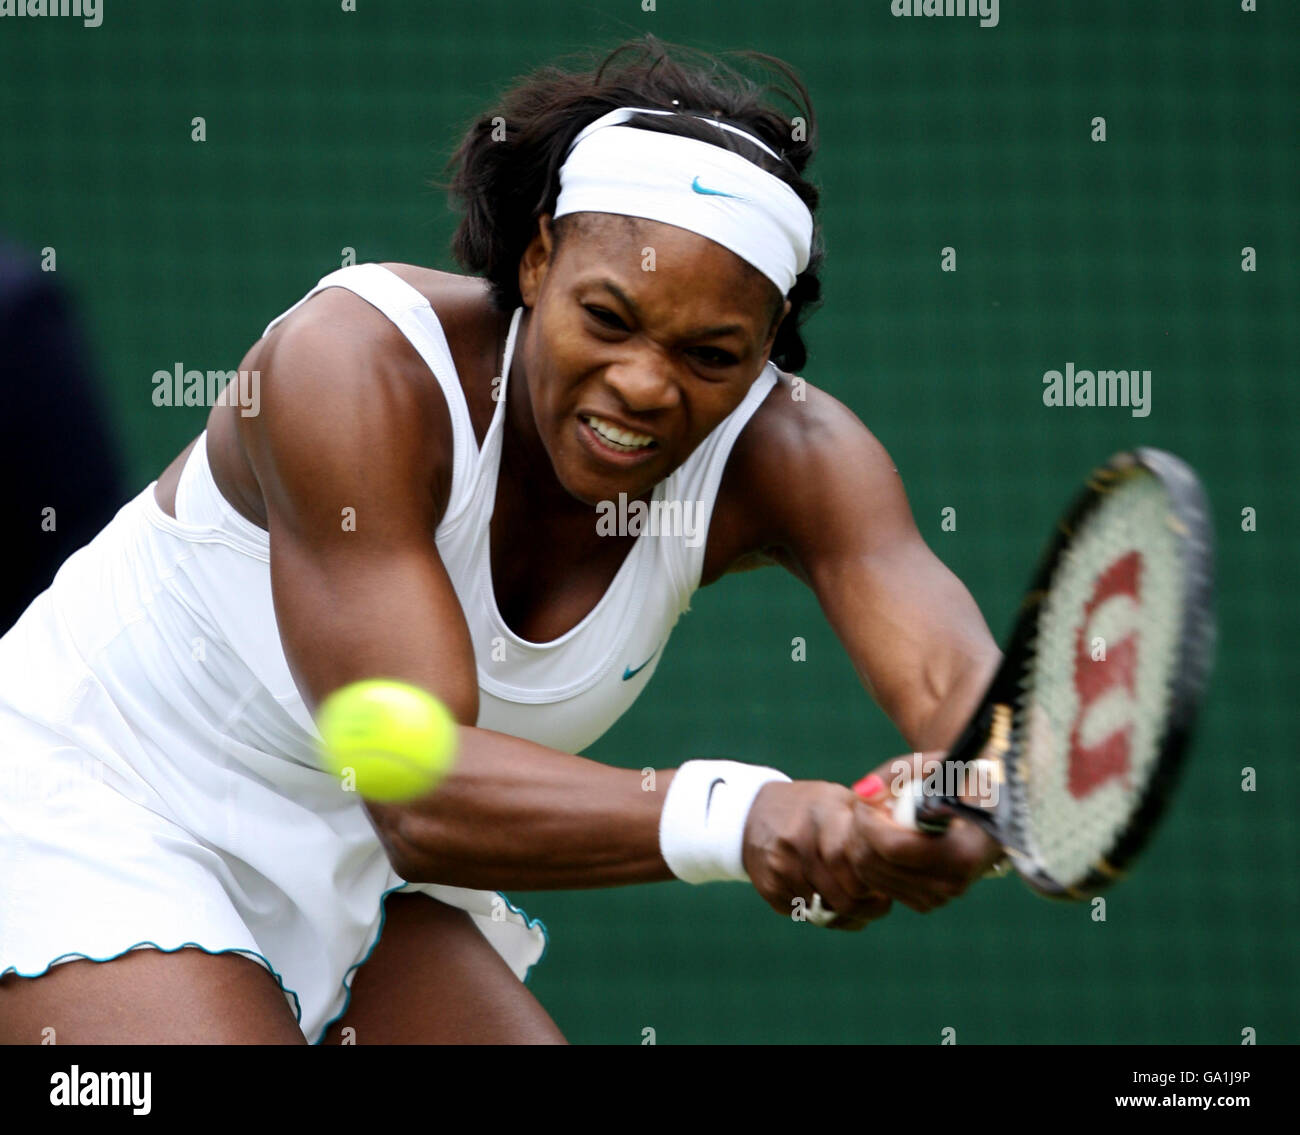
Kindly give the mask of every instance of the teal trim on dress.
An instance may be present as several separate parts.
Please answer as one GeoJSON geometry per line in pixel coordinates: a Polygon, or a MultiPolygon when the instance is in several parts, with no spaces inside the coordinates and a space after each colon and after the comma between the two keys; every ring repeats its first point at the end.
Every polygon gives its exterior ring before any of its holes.
{"type": "MultiPolygon", "coordinates": [[[[385,901],[389,895],[404,890],[409,884],[407,880],[385,891],[380,897],[380,923],[374,940],[362,959],[349,968],[343,979],[346,996],[342,1009],[335,1017],[326,1022],[317,1040],[310,1042],[314,1045],[322,1045],[329,1028],[345,1016],[352,998],[352,989],[349,980],[357,970],[369,960],[381,939],[387,916],[385,901]]],[[[524,983],[530,978],[533,970],[545,957],[549,949],[549,932],[540,919],[531,919],[522,908],[516,907],[502,892],[495,892],[505,903],[511,912],[518,914],[524,918],[527,929],[541,928],[543,938],[543,950],[537,961],[531,964],[525,974],[524,983]]]]}
{"type": "Polygon", "coordinates": [[[543,922],[539,919],[533,919],[521,908],[514,905],[504,893],[497,891],[496,894],[504,901],[511,912],[518,914],[525,920],[526,928],[530,930],[537,928],[541,930],[543,937],[543,950],[536,961],[530,965],[523,980],[527,984],[534,969],[544,961],[549,950],[549,931],[543,922]]]}
{"type": "Polygon", "coordinates": [[[377,947],[382,935],[387,916],[385,901],[388,896],[404,889],[409,883],[404,882],[383,892],[380,897],[380,921],[375,938],[363,958],[348,969],[343,978],[342,983],[346,994],[343,1006],[337,1015],[325,1023],[317,1039],[310,1043],[314,1045],[322,1045],[329,1028],[345,1016],[352,998],[352,989],[348,979],[368,960],[377,947]]]}
{"type": "Polygon", "coordinates": [[[92,957],[84,953],[72,951],[58,956],[37,973],[24,974],[11,965],[0,971],[0,978],[12,973],[21,978],[32,978],[44,976],[56,965],[67,960],[82,959],[97,963],[115,960],[122,957],[140,947],[150,947],[162,953],[171,954],[187,948],[195,948],[210,956],[232,953],[247,957],[251,955],[261,960],[275,979],[281,992],[291,998],[297,1023],[301,1027],[302,1017],[300,1001],[296,992],[286,987],[280,974],[264,955],[254,950],[232,947],[219,950],[210,950],[196,942],[187,942],[170,949],[164,948],[151,941],[143,941],[134,944],[121,952],[101,958],[92,957]]]}

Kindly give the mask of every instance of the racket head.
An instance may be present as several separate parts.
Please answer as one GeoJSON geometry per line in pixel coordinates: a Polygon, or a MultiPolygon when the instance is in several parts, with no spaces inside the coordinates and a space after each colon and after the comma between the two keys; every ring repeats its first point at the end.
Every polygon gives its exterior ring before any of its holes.
{"type": "Polygon", "coordinates": [[[968,766],[983,754],[1001,766],[995,804],[976,808],[954,795],[933,794],[917,807],[918,824],[943,825],[943,813],[967,816],[991,832],[1005,846],[1018,873],[1040,895],[1069,899],[1089,898],[1121,877],[1149,840],[1175,787],[1211,668],[1214,644],[1212,530],[1205,491],[1190,466],[1164,450],[1141,448],[1118,454],[1094,472],[1061,519],[1039,563],[1006,647],[1003,661],[972,720],[947,755],[946,764],[968,766]]]}

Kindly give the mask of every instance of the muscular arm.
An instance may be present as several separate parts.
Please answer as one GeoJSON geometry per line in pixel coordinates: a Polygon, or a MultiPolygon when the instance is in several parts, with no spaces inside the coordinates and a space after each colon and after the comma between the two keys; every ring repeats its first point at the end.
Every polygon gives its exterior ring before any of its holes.
{"type": "Polygon", "coordinates": [[[435,793],[405,806],[366,805],[397,873],[407,879],[471,887],[527,889],[609,885],[671,878],[658,850],[658,813],[671,773],[659,775],[656,794],[642,791],[640,773],[611,767],[475,727],[478,714],[477,676],[469,630],[433,538],[450,486],[451,432],[445,404],[417,358],[377,312],[345,292],[326,292],[272,334],[259,355],[264,395],[261,415],[240,420],[242,442],[263,494],[270,540],[272,589],[281,641],[297,685],[312,711],[328,693],[353,681],[378,675],[410,682],[442,697],[461,724],[459,758],[452,774],[435,793]]]}
{"type": "MultiPolygon", "coordinates": [[[[810,586],[864,683],[915,752],[943,749],[951,744],[980,699],[1001,657],[973,598],[959,580],[928,548],[914,523],[898,472],[882,446],[847,408],[823,392],[807,387],[808,401],[794,402],[784,382],[740,441],[727,476],[745,484],[749,498],[750,541],[810,586]]],[[[752,554],[735,565],[752,566],[752,554]]]]}
{"type": "MultiPolygon", "coordinates": [[[[407,879],[487,889],[577,888],[671,879],[659,850],[658,823],[672,772],[659,771],[656,792],[642,791],[641,775],[478,728],[477,675],[468,628],[433,538],[448,494],[451,434],[446,408],[414,353],[377,313],[346,293],[324,293],[278,329],[258,353],[264,392],[261,416],[240,420],[242,446],[262,493],[271,549],[271,574],[278,629],[297,686],[312,710],[333,689],[367,677],[391,677],[426,688],[446,701],[460,723],[458,764],[437,791],[405,805],[366,805],[397,874],[407,879]]],[[[755,888],[788,918],[793,898],[821,893],[852,927],[885,912],[892,898],[926,912],[961,892],[980,864],[984,848],[956,830],[938,842],[888,823],[843,786],[807,781],[764,786],[745,825],[744,861],[755,888]]],[[[867,657],[866,673],[881,663],[867,657]]]]}

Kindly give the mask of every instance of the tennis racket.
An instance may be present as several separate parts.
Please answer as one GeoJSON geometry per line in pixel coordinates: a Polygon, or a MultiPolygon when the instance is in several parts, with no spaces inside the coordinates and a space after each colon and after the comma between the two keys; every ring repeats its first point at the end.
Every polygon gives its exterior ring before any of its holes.
{"type": "MultiPolygon", "coordinates": [[[[1038,894],[1081,901],[1118,880],[1146,845],[1171,796],[1210,671],[1214,642],[1212,529],[1205,492],[1192,469],[1172,454],[1148,447],[1118,454],[1095,472],[1058,523],[1021,607],[1001,664],[976,712],[935,773],[915,782],[893,804],[897,821],[937,835],[958,815],[975,822],[1002,845],[1018,875],[1038,894]],[[984,798],[972,804],[972,784],[984,798]]],[[[835,916],[815,897],[809,920],[825,923],[835,916]]]]}

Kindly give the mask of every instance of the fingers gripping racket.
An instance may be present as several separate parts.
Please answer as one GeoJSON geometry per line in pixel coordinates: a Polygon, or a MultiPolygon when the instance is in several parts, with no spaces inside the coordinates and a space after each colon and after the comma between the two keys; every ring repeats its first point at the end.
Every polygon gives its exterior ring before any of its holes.
{"type": "MultiPolygon", "coordinates": [[[[1170,798],[1210,671],[1214,642],[1212,529],[1204,490],[1190,466],[1163,450],[1141,448],[1118,454],[1094,473],[1057,525],[1019,612],[1004,658],[979,707],[944,759],[941,774],[928,776],[895,802],[895,817],[937,834],[957,815],[972,820],[1002,844],[1014,868],[1034,891],[1052,898],[1085,899],[1117,880],[1146,844],[1170,798]],[[968,802],[972,770],[991,774],[992,792],[979,807],[968,802]],[[981,770],[975,761],[982,755],[991,765],[981,770]]],[[[813,913],[834,918],[817,899],[813,913]]]]}

